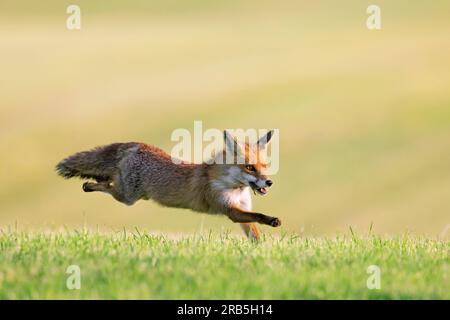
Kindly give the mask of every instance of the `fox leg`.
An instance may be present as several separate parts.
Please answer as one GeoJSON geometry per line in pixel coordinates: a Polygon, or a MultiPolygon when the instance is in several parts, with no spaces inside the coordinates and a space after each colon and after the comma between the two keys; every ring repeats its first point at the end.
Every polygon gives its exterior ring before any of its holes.
{"type": "MultiPolygon", "coordinates": [[[[240,225],[246,236],[249,240],[258,241],[260,238],[260,233],[255,223],[241,223],[240,225]]],[[[242,210],[248,212],[252,211],[252,205],[250,196],[249,193],[247,197],[241,197],[240,201],[240,205],[238,207],[242,210]]]]}
{"type": "Polygon", "coordinates": [[[97,183],[85,182],[82,187],[84,192],[91,192],[98,191],[107,193],[113,196],[117,201],[130,205],[133,204],[128,201],[125,198],[115,187],[110,184],[110,182],[101,182],[97,183]]]}
{"type": "Polygon", "coordinates": [[[260,238],[260,233],[255,223],[241,223],[240,225],[244,232],[247,237],[248,238],[252,240],[258,241],[260,238]]]}
{"type": "Polygon", "coordinates": [[[281,225],[281,221],[277,218],[264,215],[264,214],[245,211],[241,209],[237,208],[230,208],[226,214],[233,222],[244,223],[258,222],[259,223],[269,225],[273,227],[277,227],[281,225]]]}

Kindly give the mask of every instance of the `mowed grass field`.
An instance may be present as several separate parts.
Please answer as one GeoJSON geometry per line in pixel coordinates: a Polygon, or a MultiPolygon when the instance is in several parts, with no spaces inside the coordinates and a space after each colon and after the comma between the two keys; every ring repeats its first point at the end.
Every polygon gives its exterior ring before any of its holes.
{"type": "Polygon", "coordinates": [[[334,238],[311,238],[285,235],[281,238],[267,238],[260,243],[256,244],[223,233],[180,237],[176,239],[153,235],[136,230],[134,233],[121,232],[106,234],[92,232],[36,233],[3,232],[0,236],[0,299],[229,299],[450,299],[448,242],[414,237],[406,235],[388,239],[368,235],[360,236],[352,233],[334,238]],[[66,283],[71,274],[65,274],[71,264],[79,267],[81,289],[68,290],[66,283]],[[371,264],[380,267],[380,289],[368,290],[367,280],[372,274],[366,271],[371,264]]]}

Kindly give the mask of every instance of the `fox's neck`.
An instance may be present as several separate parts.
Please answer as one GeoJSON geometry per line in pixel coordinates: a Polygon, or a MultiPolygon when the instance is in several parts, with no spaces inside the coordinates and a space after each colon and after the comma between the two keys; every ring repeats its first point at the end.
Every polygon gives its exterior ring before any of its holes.
{"type": "Polygon", "coordinates": [[[249,187],[241,182],[235,180],[233,170],[240,170],[235,166],[216,164],[212,164],[207,168],[209,177],[206,202],[207,200],[211,206],[212,211],[216,211],[213,209],[219,209],[215,212],[225,209],[226,210],[232,207],[237,207],[246,210],[251,210],[251,203],[249,187]]]}
{"type": "Polygon", "coordinates": [[[246,192],[246,186],[236,181],[233,177],[233,170],[237,170],[236,166],[222,164],[214,159],[206,163],[198,164],[182,164],[178,166],[176,179],[172,180],[173,189],[178,191],[176,196],[172,203],[173,205],[192,209],[198,211],[209,212],[215,212],[220,206],[222,209],[227,206],[229,201],[226,198],[238,198],[239,193],[246,192]]]}

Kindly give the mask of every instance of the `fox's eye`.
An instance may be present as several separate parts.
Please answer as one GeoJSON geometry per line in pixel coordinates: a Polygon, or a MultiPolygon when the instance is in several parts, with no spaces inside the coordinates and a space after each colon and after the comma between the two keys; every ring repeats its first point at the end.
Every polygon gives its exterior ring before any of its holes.
{"type": "Polygon", "coordinates": [[[256,170],[256,168],[252,165],[247,165],[245,166],[246,170],[247,170],[251,172],[255,172],[256,170]]]}

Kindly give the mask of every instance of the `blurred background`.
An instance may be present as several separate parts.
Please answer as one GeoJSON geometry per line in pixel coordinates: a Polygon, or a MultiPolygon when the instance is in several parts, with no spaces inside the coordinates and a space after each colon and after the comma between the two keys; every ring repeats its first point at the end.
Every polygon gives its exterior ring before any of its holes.
{"type": "MultiPolygon", "coordinates": [[[[169,134],[176,128],[193,129],[193,120],[202,120],[204,128],[280,128],[280,169],[269,196],[254,198],[255,210],[282,218],[284,230],[309,235],[334,235],[350,228],[365,233],[373,222],[373,232],[380,234],[410,233],[431,236],[443,235],[450,221],[450,1],[445,1],[291,1],[206,1],[123,1],[1,0],[0,5],[0,228],[49,229],[86,227],[113,230],[125,228],[174,233],[225,229],[237,234],[241,229],[225,218],[202,215],[183,210],[162,208],[149,201],[141,201],[129,208],[100,193],[86,194],[81,191],[81,180],[63,180],[54,173],[54,164],[72,153],[112,142],[140,141],[156,145],[168,151],[173,147],[169,134]],[[372,4],[381,6],[382,30],[367,30],[367,7],[372,4]],[[66,29],[67,7],[72,3],[81,7],[81,30],[66,29]]],[[[281,233],[277,230],[263,227],[264,232],[281,233]]]]}

